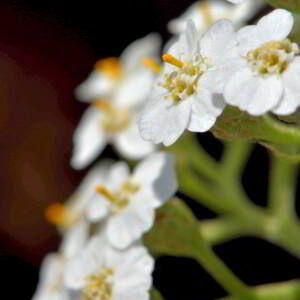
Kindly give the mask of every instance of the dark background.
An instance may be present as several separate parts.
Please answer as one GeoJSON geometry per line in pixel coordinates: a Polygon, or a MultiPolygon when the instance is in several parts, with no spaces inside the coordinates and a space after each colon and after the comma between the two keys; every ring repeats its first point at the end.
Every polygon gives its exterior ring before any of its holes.
{"type": "MultiPolygon", "coordinates": [[[[10,1],[2,0],[0,4],[0,162],[1,169],[0,210],[0,280],[2,288],[2,295],[9,295],[10,299],[31,299],[37,283],[39,265],[45,254],[56,249],[59,242],[55,229],[44,221],[44,209],[51,202],[62,201],[70,195],[86,171],[76,172],[70,168],[69,163],[72,145],[72,133],[85,106],[74,99],[73,89],[88,75],[97,59],[107,56],[118,56],[129,43],[153,31],[160,32],[166,40],[168,36],[165,25],[167,21],[177,16],[194,1],[186,0],[93,1],[87,0],[78,2],[53,0],[35,1],[10,1]]],[[[251,285],[291,279],[300,276],[300,263],[284,251],[264,241],[251,238],[243,238],[215,247],[216,251],[240,278],[251,285]]],[[[187,299],[191,300],[212,299],[226,294],[204,270],[191,260],[162,257],[158,259],[154,276],[154,284],[168,300],[187,299]]],[[[266,199],[269,161],[267,151],[258,146],[251,157],[243,177],[243,183],[249,196],[259,205],[266,205],[266,199]]],[[[200,135],[199,140],[206,149],[218,159],[221,154],[223,146],[208,133],[200,135]]],[[[193,205],[196,215],[202,218],[214,217],[213,213],[198,205],[193,205]]],[[[108,156],[114,156],[109,148],[104,153],[108,156]]]]}

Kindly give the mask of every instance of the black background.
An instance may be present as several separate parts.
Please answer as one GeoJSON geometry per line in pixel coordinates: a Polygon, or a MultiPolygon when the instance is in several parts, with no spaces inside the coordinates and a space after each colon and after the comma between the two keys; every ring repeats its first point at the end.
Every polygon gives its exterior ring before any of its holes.
{"type": "MultiPolygon", "coordinates": [[[[54,229],[44,221],[43,212],[48,203],[55,201],[63,201],[74,189],[86,171],[75,172],[68,166],[72,145],[71,140],[73,131],[86,105],[74,101],[73,88],[86,77],[97,59],[107,56],[118,56],[129,43],[153,31],[161,33],[166,41],[168,35],[166,28],[167,21],[177,16],[193,2],[187,0],[91,1],[87,0],[78,2],[53,0],[35,1],[2,1],[0,5],[0,92],[1,99],[0,118],[0,165],[2,166],[0,199],[0,280],[2,288],[2,297],[7,294],[10,299],[31,299],[37,283],[39,265],[45,253],[56,250],[59,240],[54,229]]],[[[264,241],[246,237],[215,247],[216,252],[235,273],[248,284],[253,285],[292,279],[300,276],[300,262],[284,251],[264,241]]],[[[226,295],[221,287],[199,266],[193,260],[163,257],[158,259],[154,275],[154,284],[168,300],[187,299],[191,300],[212,299],[226,295]]],[[[243,179],[243,184],[250,198],[259,205],[266,206],[269,160],[267,151],[257,145],[247,165],[243,179]]],[[[199,142],[217,159],[221,156],[222,144],[207,133],[199,136],[199,142]]],[[[199,205],[187,200],[199,218],[212,218],[214,214],[199,205]]],[[[114,156],[109,147],[103,155],[114,156]]]]}

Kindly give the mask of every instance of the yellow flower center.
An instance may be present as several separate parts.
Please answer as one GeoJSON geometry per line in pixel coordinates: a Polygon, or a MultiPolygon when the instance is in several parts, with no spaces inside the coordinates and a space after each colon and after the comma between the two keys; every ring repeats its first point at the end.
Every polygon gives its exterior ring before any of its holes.
{"type": "Polygon", "coordinates": [[[104,130],[110,134],[114,134],[122,131],[126,129],[129,125],[129,112],[127,107],[118,108],[113,106],[108,102],[107,101],[98,99],[95,103],[96,107],[104,112],[103,117],[102,121],[101,119],[101,124],[104,130]]]}
{"type": "Polygon", "coordinates": [[[109,300],[112,298],[113,290],[113,284],[111,278],[114,274],[114,270],[110,268],[103,268],[100,273],[87,276],[86,279],[86,284],[83,289],[82,291],[84,296],[82,300],[109,300]]]}
{"type": "MultiPolygon", "coordinates": [[[[179,103],[180,101],[185,99],[189,96],[193,95],[196,89],[198,80],[201,75],[209,68],[209,62],[208,58],[205,58],[198,54],[193,55],[193,57],[185,62],[178,59],[169,54],[164,54],[162,58],[165,62],[174,66],[178,69],[172,73],[168,73],[164,75],[164,82],[159,84],[162,87],[166,89],[170,92],[173,103],[179,103]]],[[[171,96],[166,96],[167,99],[171,96]]]]}
{"type": "Polygon", "coordinates": [[[96,191],[104,197],[112,204],[114,208],[113,212],[116,213],[125,208],[129,205],[129,201],[130,197],[134,195],[135,193],[139,191],[140,187],[136,184],[129,181],[129,180],[124,182],[118,191],[114,192],[111,191],[104,186],[98,186],[96,187],[96,191]]]}
{"type": "Polygon", "coordinates": [[[95,70],[105,74],[111,78],[116,80],[121,78],[122,72],[122,67],[119,59],[114,57],[112,57],[103,59],[97,61],[95,65],[95,70]]]}
{"type": "Polygon", "coordinates": [[[76,216],[72,214],[70,210],[64,205],[60,203],[54,203],[50,205],[46,209],[45,213],[45,217],[48,222],[62,228],[63,229],[69,228],[76,220],[76,216]]]}
{"type": "Polygon", "coordinates": [[[260,75],[280,74],[284,72],[288,68],[288,64],[294,59],[295,55],[299,53],[299,49],[296,43],[292,43],[289,39],[285,39],[278,41],[271,41],[264,44],[260,47],[254,50],[249,51],[246,55],[247,61],[253,72],[254,72],[260,75]]]}

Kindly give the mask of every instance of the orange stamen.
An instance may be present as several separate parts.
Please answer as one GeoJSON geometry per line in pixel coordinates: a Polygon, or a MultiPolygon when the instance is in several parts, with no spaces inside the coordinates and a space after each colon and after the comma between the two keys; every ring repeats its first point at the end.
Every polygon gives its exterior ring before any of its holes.
{"type": "Polygon", "coordinates": [[[111,106],[108,102],[108,101],[100,99],[96,99],[96,101],[94,103],[96,107],[97,108],[104,111],[108,111],[111,110],[111,106]]]}
{"type": "Polygon", "coordinates": [[[55,204],[50,204],[47,208],[45,212],[45,217],[48,222],[55,225],[62,225],[66,220],[66,210],[63,204],[59,203],[53,203],[55,204]]]}
{"type": "Polygon", "coordinates": [[[99,71],[104,73],[108,76],[114,79],[119,79],[121,75],[121,64],[119,59],[114,57],[109,57],[111,58],[102,59],[97,61],[95,65],[96,72],[97,71],[99,71]]]}
{"type": "Polygon", "coordinates": [[[164,54],[162,57],[163,61],[167,63],[171,64],[179,68],[182,68],[184,64],[183,63],[183,62],[177,59],[171,55],[169,54],[164,54]]]}
{"type": "Polygon", "coordinates": [[[106,187],[98,185],[97,187],[96,185],[96,192],[103,196],[109,200],[114,201],[115,199],[115,197],[106,187]]]}
{"type": "Polygon", "coordinates": [[[161,72],[161,68],[159,64],[151,58],[143,58],[141,61],[141,62],[143,65],[151,70],[156,73],[160,73],[161,72]]]}

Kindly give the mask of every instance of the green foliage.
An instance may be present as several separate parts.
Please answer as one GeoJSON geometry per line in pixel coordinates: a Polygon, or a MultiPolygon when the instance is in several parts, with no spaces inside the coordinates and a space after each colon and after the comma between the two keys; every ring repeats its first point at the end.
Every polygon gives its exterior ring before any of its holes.
{"type": "Polygon", "coordinates": [[[300,162],[300,130],[296,123],[298,119],[298,114],[295,114],[293,118],[288,119],[290,124],[282,118],[282,121],[269,115],[259,116],[252,116],[234,107],[228,106],[223,113],[218,119],[214,127],[211,131],[218,138],[225,140],[237,140],[241,139],[245,140],[258,142],[262,144],[282,158],[296,162],[300,162]]]}
{"type": "Polygon", "coordinates": [[[273,6],[277,8],[282,8],[286,9],[290,11],[299,13],[300,11],[300,0],[267,0],[268,3],[273,6]]]}
{"type": "Polygon", "coordinates": [[[151,252],[155,255],[164,255],[185,256],[189,257],[194,255],[195,251],[197,251],[197,244],[201,242],[201,239],[198,222],[192,212],[184,202],[176,197],[167,202],[164,206],[157,211],[156,216],[155,224],[151,231],[144,236],[144,242],[151,252]]]}

